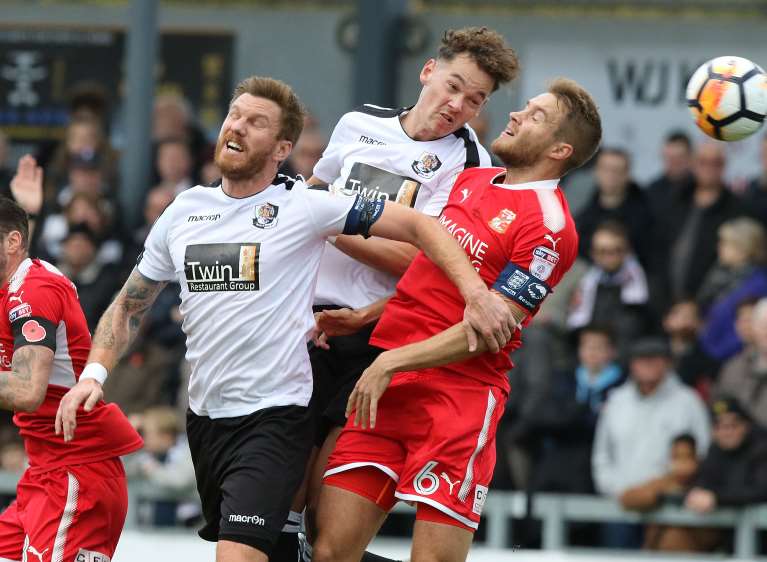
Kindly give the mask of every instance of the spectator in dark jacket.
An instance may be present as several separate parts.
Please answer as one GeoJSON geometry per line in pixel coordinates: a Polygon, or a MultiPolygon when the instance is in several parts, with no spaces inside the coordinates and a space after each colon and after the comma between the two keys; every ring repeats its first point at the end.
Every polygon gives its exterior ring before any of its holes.
{"type": "Polygon", "coordinates": [[[702,322],[699,305],[694,299],[682,299],[673,304],[663,319],[663,328],[669,339],[673,358],[674,369],[684,383],[695,388],[705,401],[708,397],[710,384],[716,377],[720,364],[706,355],[703,351],[699,338],[702,322]]]}
{"type": "Polygon", "coordinates": [[[625,225],[632,246],[641,263],[646,267],[651,267],[654,242],[654,220],[649,204],[644,193],[630,177],[630,159],[628,153],[620,149],[610,148],[603,148],[597,156],[594,173],[597,189],[591,201],[575,218],[580,239],[579,250],[581,255],[588,256],[591,246],[591,239],[598,226],[608,220],[617,221],[625,225]]]}
{"type": "Polygon", "coordinates": [[[665,263],[663,270],[667,273],[666,289],[658,296],[668,296],[670,301],[696,295],[703,281],[703,272],[707,272],[717,260],[718,227],[729,219],[746,214],[744,206],[725,186],[724,175],[726,162],[724,149],[720,144],[708,143],[698,147],[694,159],[693,170],[695,177],[695,187],[688,190],[680,190],[669,204],[666,215],[660,219],[658,231],[663,238],[655,250],[665,263]]]}
{"type": "Polygon", "coordinates": [[[734,398],[724,398],[715,401],[712,405],[711,409],[714,420],[713,433],[713,441],[706,457],[702,463],[694,487],[685,497],[685,507],[699,513],[707,513],[719,507],[739,507],[767,501],[767,436],[764,431],[753,424],[750,414],[734,398]]]}
{"type": "Polygon", "coordinates": [[[85,224],[76,224],[71,227],[62,243],[62,251],[57,266],[76,286],[80,303],[87,321],[89,330],[93,333],[101,316],[111,302],[120,286],[119,270],[113,265],[100,263],[97,258],[99,247],[98,239],[91,229],[85,224]]]}
{"type": "Polygon", "coordinates": [[[694,185],[694,177],[691,170],[692,160],[692,145],[688,135],[680,131],[673,131],[666,138],[662,149],[663,171],[661,175],[653,180],[647,187],[646,191],[651,207],[656,218],[666,214],[670,202],[676,197],[678,192],[691,190],[694,185]]]}
{"type": "Polygon", "coordinates": [[[512,435],[517,441],[535,449],[531,486],[532,490],[575,493],[594,493],[594,486],[591,474],[591,450],[598,416],[610,392],[625,381],[625,377],[619,365],[615,362],[616,352],[611,330],[592,324],[579,331],[578,355],[579,363],[574,370],[555,372],[547,396],[540,403],[534,412],[512,429],[512,435]],[[561,470],[564,465],[569,470],[561,470]]]}
{"type": "Polygon", "coordinates": [[[624,357],[628,345],[637,337],[645,333],[651,323],[649,303],[650,299],[645,271],[633,253],[626,230],[617,221],[609,221],[600,225],[594,232],[591,251],[593,264],[580,279],[572,296],[568,311],[567,324],[570,329],[578,329],[593,323],[612,327],[614,331],[619,354],[624,357]]]}

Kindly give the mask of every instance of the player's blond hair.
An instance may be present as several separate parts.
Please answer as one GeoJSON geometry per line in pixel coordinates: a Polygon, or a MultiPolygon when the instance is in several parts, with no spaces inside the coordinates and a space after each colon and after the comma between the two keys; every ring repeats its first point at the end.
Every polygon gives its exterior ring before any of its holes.
{"type": "Polygon", "coordinates": [[[568,143],[573,147],[573,153],[565,163],[562,175],[581,166],[590,160],[598,149],[602,136],[601,120],[597,106],[590,94],[572,79],[558,78],[549,85],[548,92],[554,95],[567,109],[566,115],[562,121],[556,134],[558,139],[568,143]]]}
{"type": "Polygon", "coordinates": [[[490,76],[494,82],[493,91],[497,90],[500,85],[515,79],[519,71],[519,61],[514,50],[506,44],[504,37],[500,34],[486,27],[468,27],[455,30],[449,30],[444,33],[438,57],[449,62],[459,55],[466,54],[476,63],[479,68],[490,76]]]}
{"type": "Polygon", "coordinates": [[[241,81],[234,90],[232,102],[245,93],[270,100],[276,103],[281,108],[281,127],[278,138],[282,140],[287,140],[295,145],[303,129],[305,114],[305,110],[292,88],[282,81],[267,77],[252,76],[241,81]]]}

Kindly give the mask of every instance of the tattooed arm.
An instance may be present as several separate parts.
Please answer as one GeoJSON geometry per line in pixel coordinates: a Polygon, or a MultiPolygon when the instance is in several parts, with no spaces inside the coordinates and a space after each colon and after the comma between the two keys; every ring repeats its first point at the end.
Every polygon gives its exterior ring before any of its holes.
{"type": "MultiPolygon", "coordinates": [[[[93,337],[88,363],[99,363],[109,371],[114,368],[120,357],[128,347],[135,337],[144,315],[166,283],[151,280],[134,268],[128,279],[115,299],[102,316],[93,337]]],[[[101,384],[92,378],[83,378],[62,398],[56,415],[55,426],[56,435],[63,432],[65,441],[69,441],[74,437],[77,410],[84,401],[84,411],[89,412],[103,396],[101,384]]]]}
{"type": "Polygon", "coordinates": [[[11,371],[0,371],[0,408],[24,412],[33,412],[41,405],[44,399],[53,361],[54,353],[50,348],[38,345],[26,345],[15,350],[12,359],[11,371]]]}
{"type": "Polygon", "coordinates": [[[165,283],[151,280],[140,273],[135,267],[118,295],[102,316],[93,337],[91,351],[87,362],[98,362],[109,370],[113,369],[124,352],[135,338],[144,315],[151,307],[165,283]]]}

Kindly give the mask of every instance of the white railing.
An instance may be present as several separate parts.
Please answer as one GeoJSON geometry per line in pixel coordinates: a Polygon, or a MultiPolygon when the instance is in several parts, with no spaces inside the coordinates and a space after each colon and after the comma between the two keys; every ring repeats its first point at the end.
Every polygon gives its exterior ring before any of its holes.
{"type": "MultiPolygon", "coordinates": [[[[613,522],[658,523],[685,526],[708,527],[725,527],[735,529],[735,554],[738,558],[751,559],[756,556],[758,530],[767,528],[767,503],[740,509],[719,509],[709,514],[699,515],[678,506],[665,505],[656,510],[645,513],[624,510],[616,501],[608,498],[586,495],[572,495],[539,493],[532,498],[530,517],[543,521],[543,548],[547,550],[560,550],[567,547],[567,522],[613,522]]],[[[527,498],[524,493],[491,491],[485,505],[483,517],[486,528],[485,545],[492,548],[509,548],[512,544],[510,519],[524,518],[527,514],[527,498]]],[[[125,528],[137,528],[139,524],[137,513],[139,503],[144,501],[171,500],[198,501],[196,490],[173,490],[152,485],[146,482],[131,480],[129,484],[129,509],[125,528]]],[[[0,494],[14,495],[19,475],[14,473],[0,472],[0,494]]],[[[413,508],[400,502],[393,510],[398,513],[414,513],[413,508]]]]}

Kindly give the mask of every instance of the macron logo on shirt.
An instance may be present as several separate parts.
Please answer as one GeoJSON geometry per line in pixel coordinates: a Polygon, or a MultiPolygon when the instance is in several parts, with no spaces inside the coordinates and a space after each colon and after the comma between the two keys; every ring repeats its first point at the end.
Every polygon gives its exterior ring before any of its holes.
{"type": "Polygon", "coordinates": [[[382,141],[369,137],[365,135],[361,135],[359,139],[359,142],[364,144],[375,145],[383,145],[387,144],[382,141]]]}

